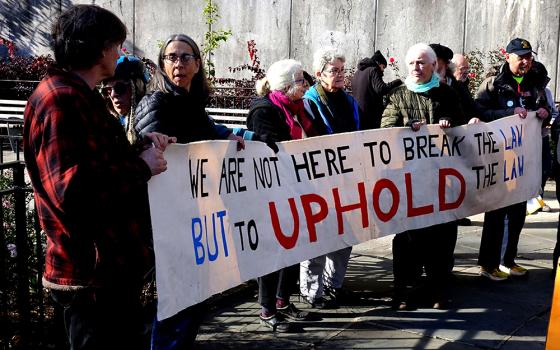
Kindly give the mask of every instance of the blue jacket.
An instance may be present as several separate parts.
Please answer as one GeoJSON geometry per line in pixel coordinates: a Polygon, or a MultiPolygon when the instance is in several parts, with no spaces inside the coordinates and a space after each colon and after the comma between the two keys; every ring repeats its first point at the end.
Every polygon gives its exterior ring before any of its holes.
{"type": "MultiPolygon", "coordinates": [[[[335,115],[332,106],[328,101],[326,105],[317,90],[317,84],[308,90],[304,96],[304,103],[306,110],[312,118],[317,118],[320,116],[326,128],[328,134],[350,131],[351,130],[338,130],[332,125],[331,121],[335,118],[347,118],[351,116],[335,115]],[[309,103],[312,102],[314,106],[309,103]],[[318,110],[319,115],[316,114],[318,110]]],[[[353,112],[352,116],[356,129],[352,131],[360,130],[360,122],[358,105],[354,98],[342,90],[353,112]]]]}

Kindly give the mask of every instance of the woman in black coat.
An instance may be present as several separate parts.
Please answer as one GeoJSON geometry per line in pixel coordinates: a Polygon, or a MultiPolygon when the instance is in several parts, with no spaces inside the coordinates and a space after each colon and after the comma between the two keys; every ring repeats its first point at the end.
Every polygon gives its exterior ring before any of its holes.
{"type": "MultiPolygon", "coordinates": [[[[257,83],[257,92],[261,97],[253,101],[248,115],[247,124],[248,129],[259,135],[261,140],[270,145],[276,142],[284,141],[319,135],[315,128],[321,125],[315,125],[307,115],[304,108],[302,98],[309,85],[305,81],[301,64],[294,60],[282,60],[272,64],[268,70],[266,77],[257,83]]],[[[299,310],[288,300],[295,289],[299,272],[299,264],[297,264],[258,278],[259,290],[259,302],[262,308],[260,315],[261,324],[272,329],[273,331],[286,332],[293,330],[291,324],[286,322],[286,318],[294,320],[304,320],[308,314],[299,310]]]]}

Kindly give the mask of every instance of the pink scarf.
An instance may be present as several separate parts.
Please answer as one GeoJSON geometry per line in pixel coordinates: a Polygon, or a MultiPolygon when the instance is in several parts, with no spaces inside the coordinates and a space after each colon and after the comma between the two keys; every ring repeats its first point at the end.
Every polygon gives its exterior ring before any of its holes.
{"type": "Polygon", "coordinates": [[[282,109],[284,113],[286,122],[290,129],[290,134],[293,139],[303,139],[303,129],[308,136],[316,136],[317,134],[313,128],[311,122],[305,113],[303,101],[301,100],[295,102],[291,100],[282,92],[278,90],[271,91],[268,96],[272,103],[282,109]],[[293,118],[296,114],[298,118],[297,121],[293,118]]]}

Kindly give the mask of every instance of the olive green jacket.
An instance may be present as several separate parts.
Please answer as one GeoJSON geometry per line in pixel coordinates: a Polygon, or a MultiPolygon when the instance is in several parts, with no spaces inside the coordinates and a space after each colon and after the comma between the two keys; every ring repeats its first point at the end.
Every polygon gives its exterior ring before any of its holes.
{"type": "Polygon", "coordinates": [[[402,85],[392,90],[388,96],[388,103],[382,115],[381,124],[382,128],[388,127],[409,126],[415,121],[425,122],[427,124],[437,124],[441,120],[449,120],[452,127],[464,124],[467,122],[457,93],[452,88],[445,84],[440,84],[440,86],[423,93],[416,93],[408,90],[406,86],[402,85]]]}

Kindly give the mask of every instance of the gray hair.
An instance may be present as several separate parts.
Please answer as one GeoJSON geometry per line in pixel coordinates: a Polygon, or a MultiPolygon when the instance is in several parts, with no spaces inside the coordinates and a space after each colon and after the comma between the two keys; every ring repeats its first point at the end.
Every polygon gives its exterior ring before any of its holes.
{"type": "Polygon", "coordinates": [[[437,66],[437,58],[436,54],[432,48],[428,45],[424,43],[417,43],[409,48],[406,54],[405,59],[405,63],[408,64],[411,60],[415,58],[422,53],[425,53],[428,59],[430,60],[429,63],[436,63],[437,66]]]}
{"type": "Polygon", "coordinates": [[[332,47],[328,47],[326,48],[322,48],[315,52],[313,62],[313,70],[315,74],[322,72],[327,64],[333,64],[335,61],[340,60],[344,63],[345,61],[345,57],[343,53],[337,49],[332,47]]]}
{"type": "Polygon", "coordinates": [[[256,86],[257,95],[263,96],[267,95],[271,91],[278,90],[286,92],[294,85],[294,77],[297,72],[303,70],[302,64],[298,61],[291,59],[285,59],[273,63],[266,72],[266,77],[257,81],[256,86]]]}

